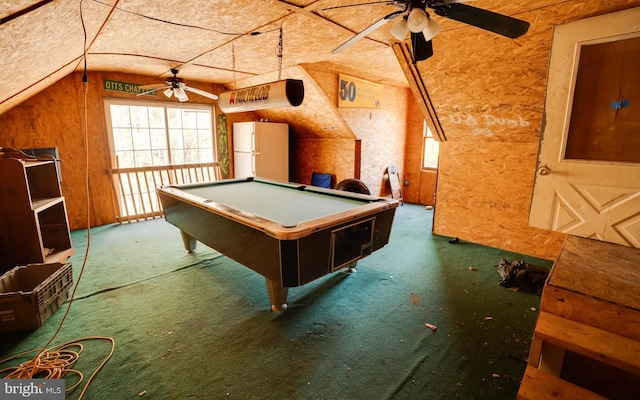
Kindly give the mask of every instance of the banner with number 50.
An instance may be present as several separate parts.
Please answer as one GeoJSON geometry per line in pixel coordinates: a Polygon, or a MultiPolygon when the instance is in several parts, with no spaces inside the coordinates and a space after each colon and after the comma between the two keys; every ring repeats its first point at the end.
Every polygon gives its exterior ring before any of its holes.
{"type": "Polygon", "coordinates": [[[339,81],[338,94],[338,108],[381,108],[382,104],[383,85],[374,83],[350,76],[340,74],[338,77],[339,81]]]}

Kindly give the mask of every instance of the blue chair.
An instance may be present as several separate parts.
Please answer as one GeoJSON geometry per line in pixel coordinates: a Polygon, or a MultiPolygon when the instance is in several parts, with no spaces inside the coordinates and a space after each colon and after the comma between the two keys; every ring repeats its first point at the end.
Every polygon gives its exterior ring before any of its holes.
{"type": "Polygon", "coordinates": [[[314,186],[325,188],[331,188],[332,180],[332,175],[328,173],[324,173],[314,172],[313,171],[311,181],[311,185],[314,186]]]}

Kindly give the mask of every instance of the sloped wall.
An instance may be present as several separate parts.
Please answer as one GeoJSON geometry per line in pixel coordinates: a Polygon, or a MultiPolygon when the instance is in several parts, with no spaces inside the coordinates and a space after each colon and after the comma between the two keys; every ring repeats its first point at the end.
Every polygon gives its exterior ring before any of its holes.
{"type": "MultiPolygon", "coordinates": [[[[583,18],[616,11],[638,5],[639,1],[621,0],[606,2],[573,1],[560,2],[537,1],[537,7],[531,7],[532,11],[513,16],[531,22],[531,28],[525,36],[514,40],[507,39],[467,26],[461,26],[448,30],[434,39],[435,56],[417,65],[447,140],[441,144],[441,150],[434,222],[434,233],[548,259],[555,259],[566,235],[528,227],[528,216],[536,164],[538,144],[543,118],[544,99],[546,86],[547,69],[554,26],[583,18]]],[[[506,5],[503,13],[511,15],[506,5]]]]}

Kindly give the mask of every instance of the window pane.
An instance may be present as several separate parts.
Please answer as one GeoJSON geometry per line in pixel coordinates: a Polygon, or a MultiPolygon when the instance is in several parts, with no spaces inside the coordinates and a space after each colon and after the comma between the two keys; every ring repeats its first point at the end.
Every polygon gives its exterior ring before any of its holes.
{"type": "Polygon", "coordinates": [[[165,148],[165,150],[154,150],[152,151],[153,161],[153,165],[169,165],[168,152],[165,148]]]}
{"type": "Polygon", "coordinates": [[[198,146],[198,134],[196,130],[188,129],[183,130],[183,135],[184,147],[187,149],[197,148],[198,146]]]}
{"type": "Polygon", "coordinates": [[[189,149],[188,148],[184,150],[185,163],[189,164],[190,163],[198,163],[199,161],[199,157],[198,150],[197,148],[193,148],[189,149]]]}
{"type": "Polygon", "coordinates": [[[186,129],[193,129],[197,128],[197,123],[196,112],[191,111],[187,110],[183,110],[182,117],[182,127],[186,129]]]}
{"type": "Polygon", "coordinates": [[[149,126],[148,121],[148,116],[147,107],[139,106],[130,106],[131,118],[131,124],[133,128],[147,127],[149,126]]]}
{"type": "Polygon", "coordinates": [[[147,150],[151,148],[151,143],[148,129],[135,129],[133,132],[133,138],[134,148],[137,150],[147,150]]]}
{"type": "Polygon", "coordinates": [[[184,153],[181,148],[177,150],[171,150],[172,165],[183,164],[185,163],[184,154],[184,153]]]}
{"type": "Polygon", "coordinates": [[[183,147],[183,143],[182,130],[176,129],[172,129],[169,131],[170,141],[170,148],[175,149],[182,149],[183,147]]]}
{"type": "Polygon", "coordinates": [[[121,150],[129,150],[133,149],[133,144],[132,133],[130,129],[126,128],[114,128],[113,131],[114,147],[116,151],[121,150]]]}
{"type": "Polygon", "coordinates": [[[169,120],[167,125],[171,128],[178,128],[182,127],[181,109],[172,108],[168,108],[170,109],[167,109],[167,115],[169,120]]]}
{"type": "Polygon", "coordinates": [[[211,131],[211,112],[202,110],[197,112],[197,125],[198,129],[202,129],[206,130],[211,131]]]}
{"type": "Polygon", "coordinates": [[[199,149],[199,159],[201,163],[208,163],[213,162],[213,153],[212,149],[199,149]]]}
{"type": "Polygon", "coordinates": [[[423,158],[423,168],[436,169],[438,165],[439,142],[434,139],[432,133],[426,123],[424,123],[423,158]]]}
{"type": "Polygon", "coordinates": [[[116,151],[117,166],[120,168],[127,168],[134,167],[134,160],[133,151],[126,150],[128,151],[116,151]]]}
{"type": "Polygon", "coordinates": [[[199,143],[199,147],[201,147],[212,148],[213,146],[211,131],[198,130],[199,143]]]}
{"type": "Polygon", "coordinates": [[[152,128],[160,128],[165,129],[165,117],[164,108],[160,107],[149,107],[149,126],[152,128]]]}
{"type": "Polygon", "coordinates": [[[130,120],[129,107],[121,105],[110,105],[111,120],[113,128],[120,127],[118,128],[125,127],[130,127],[130,120]]]}
{"type": "Polygon", "coordinates": [[[151,150],[147,150],[141,151],[139,150],[135,152],[135,166],[138,167],[146,167],[151,166],[153,165],[153,161],[152,154],[151,150]]]}
{"type": "Polygon", "coordinates": [[[167,149],[166,132],[163,126],[163,129],[151,129],[150,132],[151,148],[156,149],[167,149]]]}

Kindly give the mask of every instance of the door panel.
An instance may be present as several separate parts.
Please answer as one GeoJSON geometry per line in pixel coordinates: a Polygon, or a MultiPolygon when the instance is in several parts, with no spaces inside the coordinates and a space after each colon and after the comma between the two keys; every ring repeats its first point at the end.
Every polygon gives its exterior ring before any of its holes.
{"type": "Polygon", "coordinates": [[[640,71],[637,67],[637,61],[640,57],[640,7],[615,13],[574,22],[555,27],[548,75],[544,117],[536,175],[529,220],[531,226],[640,248],[640,100],[640,71]]]}

